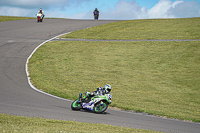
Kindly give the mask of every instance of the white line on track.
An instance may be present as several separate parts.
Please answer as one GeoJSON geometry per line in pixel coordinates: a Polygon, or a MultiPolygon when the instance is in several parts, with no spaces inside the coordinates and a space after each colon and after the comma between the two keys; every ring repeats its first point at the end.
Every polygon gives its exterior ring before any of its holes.
{"type": "Polygon", "coordinates": [[[66,99],[50,94],[45,92],[38,89],[31,83],[28,70],[28,66],[29,60],[39,47],[40,47],[46,43],[51,41],[63,35],[71,33],[72,32],[67,32],[69,33],[65,33],[54,37],[50,39],[45,41],[35,48],[31,54],[27,59],[25,66],[26,71],[25,69],[27,75],[29,86],[30,84],[31,88],[37,91],[46,95],[51,96],[55,98],[67,101],[73,101],[71,100],[66,99]]]}

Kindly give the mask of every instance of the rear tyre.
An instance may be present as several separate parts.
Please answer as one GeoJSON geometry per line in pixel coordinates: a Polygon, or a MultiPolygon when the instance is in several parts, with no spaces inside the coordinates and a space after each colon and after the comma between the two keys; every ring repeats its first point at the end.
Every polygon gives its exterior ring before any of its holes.
{"type": "Polygon", "coordinates": [[[73,101],[71,105],[71,109],[74,110],[78,110],[82,109],[82,107],[81,103],[77,102],[80,100],[78,99],[74,101],[73,101]]]}
{"type": "Polygon", "coordinates": [[[108,107],[108,103],[106,102],[101,101],[97,103],[94,105],[94,112],[97,113],[103,113],[108,107]]]}

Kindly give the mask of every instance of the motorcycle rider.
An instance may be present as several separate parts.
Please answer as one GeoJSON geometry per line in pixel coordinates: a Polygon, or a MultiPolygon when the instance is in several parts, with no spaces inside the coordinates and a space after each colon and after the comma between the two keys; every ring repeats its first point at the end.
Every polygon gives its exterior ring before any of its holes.
{"type": "Polygon", "coordinates": [[[107,84],[103,87],[98,87],[97,90],[92,92],[93,93],[87,92],[85,92],[85,95],[89,97],[97,96],[100,95],[104,95],[110,93],[112,87],[110,86],[112,85],[107,84]]]}
{"type": "Polygon", "coordinates": [[[42,19],[43,19],[45,15],[44,16],[44,11],[40,8],[41,9],[37,12],[40,13],[42,14],[42,19]]]}
{"type": "Polygon", "coordinates": [[[97,8],[95,8],[95,10],[93,12],[94,16],[95,17],[93,18],[98,20],[99,14],[99,12],[97,8]],[[96,18],[96,16],[97,16],[97,17],[96,18]]]}

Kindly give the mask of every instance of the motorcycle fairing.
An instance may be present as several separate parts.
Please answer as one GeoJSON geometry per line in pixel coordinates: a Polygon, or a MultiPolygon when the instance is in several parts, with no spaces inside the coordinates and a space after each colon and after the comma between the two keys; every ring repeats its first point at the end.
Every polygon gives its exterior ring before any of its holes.
{"type": "Polygon", "coordinates": [[[104,99],[102,98],[91,98],[91,101],[88,103],[82,103],[82,107],[86,109],[88,109],[92,111],[93,111],[94,107],[95,104],[100,101],[104,99]]]}

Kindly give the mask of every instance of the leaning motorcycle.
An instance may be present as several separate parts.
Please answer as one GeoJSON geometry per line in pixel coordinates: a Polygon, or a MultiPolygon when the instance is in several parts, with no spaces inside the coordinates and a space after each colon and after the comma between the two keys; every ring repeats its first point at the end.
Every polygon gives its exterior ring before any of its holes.
{"type": "Polygon", "coordinates": [[[37,15],[37,22],[42,22],[43,20],[43,15],[40,13],[35,14],[37,15]]]}
{"type": "Polygon", "coordinates": [[[101,93],[99,92],[96,93],[100,93],[97,95],[92,97],[88,96],[87,92],[86,91],[85,96],[82,96],[82,93],[79,94],[79,98],[72,102],[71,107],[72,110],[78,110],[85,109],[93,111],[95,113],[101,113],[105,112],[108,107],[109,104],[111,104],[111,100],[112,96],[111,94],[99,94],[101,93]]]}

